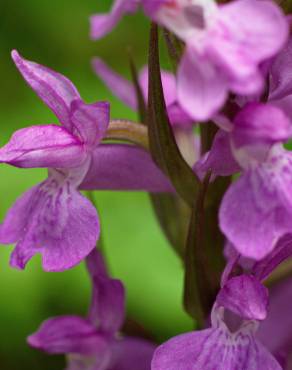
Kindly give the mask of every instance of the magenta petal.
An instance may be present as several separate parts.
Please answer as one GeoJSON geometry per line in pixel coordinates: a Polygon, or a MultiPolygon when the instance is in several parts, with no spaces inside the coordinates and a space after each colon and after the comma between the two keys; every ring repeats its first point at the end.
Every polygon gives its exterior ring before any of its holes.
{"type": "Polygon", "coordinates": [[[80,99],[80,95],[74,85],[66,77],[44,66],[24,59],[14,50],[12,53],[12,57],[18,69],[24,78],[31,87],[51,110],[55,113],[61,123],[69,129],[71,129],[71,125],[69,117],[70,106],[72,101],[75,99],[80,99]]]}
{"type": "Polygon", "coordinates": [[[108,370],[109,363],[110,363],[111,352],[111,348],[109,345],[105,351],[103,351],[97,352],[97,353],[90,356],[86,356],[78,354],[70,354],[66,356],[67,358],[67,365],[65,370],[108,370]]]}
{"type": "Polygon", "coordinates": [[[0,226],[0,243],[5,244],[9,244],[16,243],[22,236],[23,231],[26,227],[27,223],[27,217],[29,216],[32,203],[37,192],[39,186],[35,186],[27,191],[21,196],[17,200],[7,213],[4,222],[0,226]]]}
{"type": "Polygon", "coordinates": [[[218,176],[229,176],[235,173],[240,171],[240,167],[234,158],[231,149],[230,138],[230,134],[222,130],[219,130],[215,137],[210,151],[207,153],[195,164],[194,169],[198,176],[203,179],[207,172],[211,170],[213,175],[218,176]]]}
{"type": "Polygon", "coordinates": [[[155,351],[151,367],[152,370],[176,370],[180,369],[187,370],[259,370],[281,370],[280,366],[270,353],[258,342],[254,339],[252,331],[248,327],[240,329],[237,333],[229,333],[226,328],[210,329],[181,335],[170,340],[162,345],[155,351]]]}
{"type": "Polygon", "coordinates": [[[167,107],[167,111],[170,122],[173,126],[182,128],[187,130],[192,128],[194,122],[192,118],[185,112],[179,104],[178,102],[173,102],[175,103],[171,104],[167,107]]]}
{"type": "Polygon", "coordinates": [[[91,277],[92,283],[92,297],[89,315],[90,321],[97,327],[99,331],[107,334],[114,334],[119,330],[124,320],[125,308],[125,294],[123,284],[118,280],[109,278],[107,273],[105,264],[101,254],[97,249],[94,249],[86,259],[87,267],[91,277]]]}
{"type": "Polygon", "coordinates": [[[101,79],[113,94],[119,98],[122,102],[134,110],[138,109],[137,108],[137,104],[135,90],[133,84],[128,81],[111,69],[99,58],[94,58],[92,61],[92,65],[95,72],[101,79]]]}
{"type": "Polygon", "coordinates": [[[101,275],[93,277],[93,293],[89,317],[92,323],[97,327],[100,332],[112,335],[120,329],[124,320],[125,308],[125,296],[123,284],[119,280],[111,279],[101,275]]]}
{"type": "Polygon", "coordinates": [[[263,320],[267,317],[268,295],[268,291],[255,277],[247,275],[242,275],[230,279],[220,291],[216,299],[217,304],[233,312],[243,319],[258,320],[263,320]]]}
{"type": "Polygon", "coordinates": [[[140,190],[152,192],[172,192],[173,189],[168,180],[153,162],[149,154],[144,150],[130,145],[114,144],[102,144],[97,147],[93,153],[93,159],[89,170],[84,180],[80,186],[81,190],[140,190]]]}
{"type": "Polygon", "coordinates": [[[288,117],[284,114],[282,110],[274,106],[260,103],[249,103],[236,115],[234,122],[234,129],[231,134],[232,140],[236,147],[255,144],[256,143],[273,143],[286,141],[292,135],[291,123],[288,117]]]}
{"type": "Polygon", "coordinates": [[[15,166],[20,167],[32,168],[33,167],[53,167],[62,168],[77,167],[85,160],[87,155],[81,142],[64,128],[56,125],[48,125],[44,126],[34,126],[21,129],[15,132],[8,143],[0,149],[0,162],[8,163],[15,166]]]}
{"type": "Polygon", "coordinates": [[[110,370],[150,370],[151,361],[155,348],[154,344],[142,339],[126,337],[120,340],[114,341],[112,348],[112,359],[111,363],[110,370]]]}
{"type": "Polygon", "coordinates": [[[275,247],[266,257],[258,261],[248,258],[241,256],[229,242],[225,247],[224,253],[228,261],[223,273],[222,278],[222,284],[223,286],[230,277],[232,272],[237,265],[241,266],[245,272],[252,274],[258,281],[263,281],[268,278],[271,273],[283,262],[290,258],[292,255],[292,234],[286,234],[280,238],[275,247]]]}
{"type": "Polygon", "coordinates": [[[77,316],[61,316],[47,320],[41,325],[37,332],[28,337],[28,343],[33,347],[52,354],[59,354],[74,353],[86,355],[99,353],[101,356],[107,349],[107,344],[103,337],[97,333],[96,329],[88,321],[77,316]]]}
{"type": "MultiPolygon", "coordinates": [[[[257,337],[273,354],[283,358],[285,364],[286,355],[291,355],[292,343],[292,333],[290,329],[292,326],[292,283],[291,276],[283,281],[278,283],[271,288],[270,289],[270,300],[268,316],[266,320],[262,322],[257,333],[257,337]]],[[[284,369],[291,369],[284,366],[284,369]]]]}
{"type": "Polygon", "coordinates": [[[88,255],[95,245],[99,235],[99,223],[96,210],[88,200],[75,190],[71,183],[65,179],[60,183],[53,177],[49,177],[47,180],[26,193],[15,204],[9,211],[0,229],[1,242],[17,242],[16,246],[11,256],[11,266],[23,269],[30,258],[37,253],[41,253],[42,257],[43,267],[45,271],[63,271],[75,265],[88,255]]]}
{"type": "Polygon", "coordinates": [[[265,80],[263,74],[261,74],[259,70],[255,69],[253,73],[252,71],[249,76],[238,76],[235,78],[230,78],[229,85],[230,90],[239,95],[252,97],[253,100],[255,96],[261,95],[261,94],[265,86],[265,80]]]}
{"type": "Polygon", "coordinates": [[[71,113],[70,118],[73,125],[73,131],[76,136],[79,136],[87,147],[88,148],[93,149],[102,139],[104,137],[109,124],[110,116],[110,112],[109,103],[105,102],[99,102],[92,104],[86,104],[80,100],[75,100],[71,106],[71,113]]]}
{"type": "Polygon", "coordinates": [[[270,90],[269,101],[282,99],[292,94],[292,72],[291,68],[292,52],[292,39],[290,38],[289,42],[283,50],[279,54],[272,65],[270,72],[270,90]]]}
{"type": "Polygon", "coordinates": [[[98,14],[94,15],[90,18],[91,28],[91,37],[94,39],[100,39],[111,31],[120,20],[125,13],[132,13],[137,10],[138,2],[137,0],[115,0],[114,4],[109,14],[98,14]]]}
{"type": "Polygon", "coordinates": [[[101,253],[97,248],[96,248],[92,250],[92,252],[87,256],[86,261],[86,266],[92,280],[96,277],[100,276],[107,277],[108,275],[105,263],[101,253]]]}
{"type": "Polygon", "coordinates": [[[292,112],[291,108],[292,102],[292,94],[278,100],[272,100],[268,103],[279,108],[283,111],[290,120],[292,123],[292,112]]]}
{"type": "Polygon", "coordinates": [[[183,109],[195,120],[207,120],[215,114],[223,105],[227,96],[227,85],[223,75],[219,73],[206,57],[204,58],[197,54],[193,49],[189,47],[184,54],[178,70],[178,100],[183,109]]]}
{"type": "MultiPolygon", "coordinates": [[[[180,335],[171,339],[157,348],[154,354],[151,365],[151,370],[176,370],[180,369],[187,370],[207,370],[206,364],[211,360],[211,345],[209,345],[209,341],[213,343],[213,338],[218,340],[220,337],[214,329],[206,329],[208,330],[199,331],[180,335]],[[198,367],[202,365],[197,365],[197,362],[200,357],[205,359],[203,367],[198,367]],[[206,350],[204,350],[204,344],[206,344],[206,350]]],[[[217,350],[218,346],[218,341],[213,349],[214,356],[218,356],[217,350]]],[[[208,368],[211,370],[212,367],[208,368]]],[[[214,366],[213,361],[212,364],[214,366]]]]}
{"type": "Polygon", "coordinates": [[[292,256],[292,234],[286,234],[279,240],[276,246],[272,252],[267,255],[264,259],[255,262],[252,267],[251,271],[256,278],[261,281],[266,279],[282,262],[286,260],[292,256]]]}
{"type": "Polygon", "coordinates": [[[259,260],[263,258],[274,249],[279,238],[285,234],[292,231],[291,219],[292,215],[290,208],[292,194],[290,188],[290,176],[286,166],[284,172],[274,173],[273,168],[280,169],[280,162],[275,167],[275,161],[271,168],[268,163],[257,169],[248,171],[230,186],[223,198],[219,213],[220,228],[226,236],[233,244],[237,251],[244,256],[259,260]]]}

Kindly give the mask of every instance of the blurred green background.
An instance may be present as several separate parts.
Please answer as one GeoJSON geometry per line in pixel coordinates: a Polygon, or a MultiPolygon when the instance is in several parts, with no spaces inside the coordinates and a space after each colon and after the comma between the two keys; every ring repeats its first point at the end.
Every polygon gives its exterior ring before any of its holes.
{"type": "MultiPolygon", "coordinates": [[[[0,77],[1,81],[0,100],[0,121],[1,127],[0,144],[3,145],[17,128],[44,123],[56,123],[56,119],[24,82],[10,59],[10,51],[15,48],[27,58],[49,66],[69,77],[75,84],[86,101],[109,100],[112,104],[112,118],[135,118],[135,114],[126,108],[110,94],[93,73],[90,66],[90,58],[95,55],[101,56],[114,68],[129,77],[127,51],[129,46],[138,65],[142,66],[146,62],[149,24],[141,14],[126,17],[112,33],[101,41],[93,42],[89,39],[89,16],[97,11],[108,10],[111,2],[107,0],[0,0],[0,77]]],[[[139,193],[121,193],[99,192],[95,196],[102,222],[102,229],[107,259],[113,275],[123,280],[127,288],[127,301],[129,316],[143,325],[158,342],[181,332],[192,328],[192,323],[183,311],[181,304],[183,273],[180,262],[167,243],[156,222],[147,194],[139,193]]],[[[17,271],[9,268],[9,256],[13,247],[1,246],[0,251],[1,280],[0,289],[0,370],[24,369],[57,370],[64,368],[64,358],[40,354],[27,346],[25,338],[36,329],[43,320],[51,316],[65,314],[86,314],[90,292],[89,282],[83,264],[65,273],[44,273],[40,266],[40,258],[36,257],[28,265],[25,271],[17,271]]],[[[0,186],[1,192],[0,215],[2,220],[7,210],[18,196],[29,187],[45,178],[46,174],[43,170],[22,170],[1,164],[0,171],[0,186]]]]}

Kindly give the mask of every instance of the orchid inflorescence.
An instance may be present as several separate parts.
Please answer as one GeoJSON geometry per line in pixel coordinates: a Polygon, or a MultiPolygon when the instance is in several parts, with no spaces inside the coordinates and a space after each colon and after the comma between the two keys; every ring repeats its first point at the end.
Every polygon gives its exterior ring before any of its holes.
{"type": "Polygon", "coordinates": [[[19,168],[48,168],[48,178],[21,196],[10,209],[0,227],[0,243],[15,244],[10,263],[13,268],[24,269],[28,261],[37,253],[41,254],[43,270],[48,271],[64,271],[85,260],[92,285],[92,298],[87,318],[71,315],[48,319],[27,339],[30,345],[51,354],[66,354],[67,370],[292,370],[292,286],[290,258],[292,254],[292,155],[285,145],[292,137],[292,39],[290,29],[289,3],[281,6],[271,0],[233,0],[217,4],[214,0],[115,0],[109,13],[98,14],[91,16],[91,37],[98,40],[110,32],[125,14],[135,14],[140,8],[151,21],[148,64],[138,73],[131,60],[132,82],[123,78],[97,56],[91,61],[95,73],[120,100],[138,113],[140,123],[124,120],[110,120],[110,106],[108,102],[84,103],[72,82],[62,75],[39,64],[26,60],[16,51],[12,52],[13,61],[24,79],[56,116],[60,124],[39,125],[17,130],[0,152],[0,161],[19,168]],[[122,190],[147,192],[162,230],[184,265],[184,308],[196,323],[196,331],[177,336],[160,345],[146,339],[128,336],[122,328],[125,317],[125,292],[121,281],[113,279],[108,274],[100,248],[96,248],[100,235],[100,223],[96,208],[87,197],[80,193],[84,190],[122,190]],[[165,42],[173,70],[169,71],[160,69],[159,44],[165,42]]]}

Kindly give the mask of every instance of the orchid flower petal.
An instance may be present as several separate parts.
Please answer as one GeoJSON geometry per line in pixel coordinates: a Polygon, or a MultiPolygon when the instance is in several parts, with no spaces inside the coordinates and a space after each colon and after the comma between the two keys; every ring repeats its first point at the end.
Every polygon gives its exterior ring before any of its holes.
{"type": "Polygon", "coordinates": [[[170,122],[173,127],[181,128],[187,130],[191,129],[193,126],[194,121],[193,120],[182,108],[178,102],[174,102],[167,107],[167,111],[170,122]]]}
{"type": "MultiPolygon", "coordinates": [[[[171,125],[188,129],[193,126],[193,120],[182,108],[177,100],[177,92],[176,79],[173,73],[171,73],[165,70],[161,70],[161,77],[165,101],[168,115],[171,125]]],[[[144,66],[141,71],[139,75],[139,82],[146,102],[148,98],[148,66],[144,66]]]]}
{"type": "Polygon", "coordinates": [[[201,44],[205,37],[208,30],[217,18],[218,6],[214,0],[194,0],[190,1],[180,0],[171,1],[165,0],[144,0],[143,3],[145,11],[148,15],[158,23],[162,25],[175,34],[186,43],[197,45],[197,43],[201,44]]]}
{"type": "Polygon", "coordinates": [[[128,106],[134,110],[137,110],[137,104],[135,90],[133,84],[111,69],[99,58],[95,57],[92,61],[92,65],[95,72],[105,84],[113,94],[119,98],[124,104],[128,106]]]}
{"type": "Polygon", "coordinates": [[[254,339],[252,331],[248,328],[244,328],[235,333],[231,333],[222,328],[214,328],[185,334],[173,338],[159,347],[154,354],[151,367],[152,370],[175,370],[179,369],[190,370],[233,370],[240,369],[251,370],[255,369],[260,370],[281,370],[280,366],[270,353],[258,342],[254,339]]]}
{"type": "Polygon", "coordinates": [[[25,230],[27,223],[27,217],[30,213],[29,210],[34,199],[35,195],[38,190],[38,186],[35,186],[27,191],[20,197],[16,200],[14,204],[7,213],[4,222],[0,226],[0,244],[9,244],[16,243],[22,236],[23,230],[25,230]]]}
{"type": "Polygon", "coordinates": [[[85,178],[80,187],[83,190],[139,190],[151,192],[174,192],[173,188],[162,172],[156,166],[148,153],[144,150],[131,145],[117,144],[101,144],[95,149],[89,170],[85,178]]]}
{"type": "Polygon", "coordinates": [[[216,57],[220,58],[220,63],[227,68],[230,73],[241,78],[244,76],[248,78],[250,75],[254,75],[255,71],[259,63],[277,54],[285,44],[288,36],[288,23],[281,9],[275,3],[268,1],[238,0],[219,6],[219,16],[220,20],[217,24],[218,37],[211,38],[212,46],[212,52],[214,52],[216,57]],[[244,21],[248,18],[249,22],[244,21]]]}
{"type": "Polygon", "coordinates": [[[34,126],[21,129],[15,132],[8,143],[0,149],[0,162],[8,163],[17,167],[23,167],[27,168],[38,167],[50,167],[65,168],[76,167],[85,161],[87,155],[81,142],[64,128],[56,125],[48,125],[44,126],[34,126]]]}
{"type": "Polygon", "coordinates": [[[37,94],[54,113],[62,124],[68,129],[71,130],[72,128],[69,116],[71,103],[76,99],[80,99],[80,95],[74,85],[64,76],[46,67],[36,63],[26,60],[19,55],[15,49],[12,53],[12,57],[18,69],[26,81],[37,94]]]}
{"type": "Polygon", "coordinates": [[[291,108],[292,102],[292,94],[278,100],[271,100],[270,99],[269,104],[274,106],[282,110],[290,120],[292,123],[292,112],[291,108]]]}
{"type": "Polygon", "coordinates": [[[110,121],[110,116],[109,103],[105,102],[99,102],[92,104],[86,104],[80,100],[75,100],[71,106],[71,113],[70,117],[71,121],[74,126],[73,133],[80,137],[87,147],[93,149],[102,139],[105,135],[110,121]]]}
{"type": "Polygon", "coordinates": [[[257,337],[277,358],[282,359],[284,369],[291,369],[285,366],[285,363],[289,354],[291,354],[292,336],[291,330],[288,329],[292,326],[292,317],[291,313],[292,307],[292,281],[290,277],[272,286],[270,289],[270,299],[268,316],[266,320],[262,322],[256,335],[257,337]]]}
{"type": "Polygon", "coordinates": [[[235,173],[240,171],[240,167],[234,158],[231,148],[230,141],[230,134],[222,130],[219,130],[216,135],[212,144],[210,151],[208,152],[195,164],[194,169],[198,176],[203,179],[207,172],[211,170],[212,175],[219,176],[229,176],[235,173]]]}
{"type": "Polygon", "coordinates": [[[252,267],[251,272],[258,280],[262,281],[266,279],[276,268],[278,266],[283,262],[292,256],[292,234],[286,234],[279,240],[276,246],[272,252],[268,254],[265,258],[259,261],[255,261],[254,265],[252,267]]]}
{"type": "Polygon", "coordinates": [[[90,18],[91,30],[91,38],[96,40],[101,38],[110,32],[116,25],[120,20],[125,13],[133,13],[137,10],[138,4],[138,0],[115,0],[114,4],[109,14],[98,14],[94,15],[90,18]]]}
{"type": "Polygon", "coordinates": [[[30,190],[21,197],[9,211],[4,222],[0,227],[0,241],[17,243],[11,257],[11,266],[23,269],[30,258],[37,253],[42,253],[43,267],[45,271],[61,271],[70,268],[80,262],[95,247],[99,234],[99,223],[96,210],[88,200],[76,191],[75,185],[65,176],[58,174],[60,178],[51,175],[47,180],[30,190]]]}
{"type": "Polygon", "coordinates": [[[292,46],[292,39],[290,38],[286,46],[278,55],[274,61],[271,67],[270,72],[269,101],[280,100],[292,94],[292,74],[291,70],[292,46]]]}
{"type": "Polygon", "coordinates": [[[60,316],[45,321],[40,327],[36,333],[28,337],[28,343],[33,347],[47,352],[53,354],[74,353],[86,355],[95,354],[103,355],[107,349],[107,344],[104,338],[100,335],[97,332],[90,322],[77,316],[60,316]]]}
{"type": "Polygon", "coordinates": [[[219,213],[220,228],[226,236],[233,244],[237,251],[244,256],[259,260],[268,255],[275,247],[278,240],[285,234],[291,232],[291,217],[292,193],[290,188],[292,168],[292,163],[289,152],[276,156],[272,156],[269,161],[258,166],[254,169],[248,170],[236,181],[231,185],[225,194],[222,201],[219,213]]]}
{"type": "Polygon", "coordinates": [[[292,254],[292,234],[286,234],[280,238],[272,252],[262,259],[258,261],[248,258],[244,257],[238,253],[234,247],[231,243],[227,243],[224,250],[224,253],[227,260],[227,263],[222,276],[221,282],[221,286],[225,285],[232,275],[237,266],[241,267],[245,273],[250,274],[254,277],[259,281],[263,281],[268,278],[273,271],[283,262],[291,258],[292,254]]]}
{"type": "Polygon", "coordinates": [[[92,302],[90,314],[90,319],[98,328],[101,332],[112,335],[120,329],[124,320],[125,310],[125,294],[123,284],[119,280],[107,278],[99,275],[99,276],[94,278],[93,283],[94,286],[92,302]]]}
{"type": "MultiPolygon", "coordinates": [[[[169,72],[165,70],[161,70],[161,77],[162,83],[165,102],[167,107],[172,104],[176,102],[177,98],[176,80],[174,74],[169,72]]],[[[149,77],[148,72],[148,66],[144,66],[139,74],[139,83],[141,87],[143,93],[145,97],[145,99],[148,99],[148,81],[149,77]]]]}
{"type": "Polygon", "coordinates": [[[120,281],[109,277],[107,271],[101,252],[95,248],[86,258],[86,263],[92,282],[92,296],[89,314],[89,319],[99,332],[112,335],[119,330],[124,320],[125,308],[125,294],[123,285],[120,281]]]}
{"type": "Polygon", "coordinates": [[[102,353],[96,352],[98,353],[86,356],[79,354],[72,354],[72,353],[67,355],[67,365],[65,370],[107,370],[110,363],[111,355],[111,350],[110,345],[107,350],[108,351],[103,351],[102,353]]]}
{"type": "Polygon", "coordinates": [[[92,323],[99,331],[108,335],[112,335],[119,330],[124,320],[125,310],[125,294],[123,284],[118,280],[109,278],[107,275],[106,269],[101,255],[99,251],[95,250],[87,257],[87,264],[91,277],[93,289],[91,304],[89,314],[89,319],[92,323]]]}
{"type": "Polygon", "coordinates": [[[274,106],[261,103],[256,103],[248,103],[237,115],[234,120],[234,128],[231,134],[233,144],[238,147],[260,143],[273,143],[286,141],[292,134],[292,127],[289,119],[282,110],[274,106]]]}
{"type": "Polygon", "coordinates": [[[152,343],[142,339],[126,337],[121,340],[115,341],[112,348],[112,363],[110,367],[111,370],[150,370],[151,361],[155,348],[155,347],[152,343]]]}
{"type": "Polygon", "coordinates": [[[92,252],[87,256],[86,261],[86,266],[89,273],[92,281],[93,281],[93,279],[99,276],[107,277],[108,275],[106,267],[105,262],[100,251],[96,248],[92,250],[92,252]]]}
{"type": "Polygon", "coordinates": [[[182,108],[195,120],[207,120],[215,114],[223,104],[227,96],[227,85],[224,78],[207,59],[199,55],[193,50],[191,48],[187,48],[179,67],[178,74],[178,100],[182,108]]]}
{"type": "Polygon", "coordinates": [[[246,96],[253,97],[254,100],[257,96],[261,96],[263,90],[265,86],[265,79],[263,74],[257,69],[253,70],[248,76],[237,76],[235,77],[229,76],[230,79],[228,84],[230,90],[240,96],[246,96]]]}
{"type": "Polygon", "coordinates": [[[223,307],[231,311],[244,319],[255,320],[263,320],[267,317],[268,297],[268,291],[255,277],[247,275],[242,275],[229,279],[220,291],[216,299],[218,305],[223,307]]]}

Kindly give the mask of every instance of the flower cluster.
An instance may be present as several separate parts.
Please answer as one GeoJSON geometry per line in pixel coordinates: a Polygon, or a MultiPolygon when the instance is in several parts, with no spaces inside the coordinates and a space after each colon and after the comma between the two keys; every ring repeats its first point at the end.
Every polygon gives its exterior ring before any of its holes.
{"type": "Polygon", "coordinates": [[[6,145],[0,149],[0,161],[21,168],[48,168],[48,178],[29,190],[14,203],[0,227],[0,243],[16,245],[11,257],[11,266],[22,269],[35,254],[41,253],[44,271],[61,271],[71,268],[85,259],[92,284],[92,299],[87,319],[72,315],[48,319],[28,340],[29,345],[52,354],[67,354],[68,370],[284,370],[292,369],[292,332],[291,328],[292,288],[290,258],[292,254],[292,154],[287,144],[292,137],[292,40],[290,34],[290,18],[273,0],[233,0],[217,4],[214,0],[115,0],[110,12],[91,16],[91,37],[97,40],[110,32],[125,14],[137,12],[140,8],[152,22],[148,64],[138,73],[133,69],[133,82],[126,80],[97,57],[91,62],[95,73],[119,99],[139,114],[141,123],[110,119],[110,107],[108,102],[85,103],[74,86],[66,77],[43,66],[24,59],[16,51],[12,52],[13,61],[27,83],[53,112],[60,124],[38,125],[16,131],[6,145]],[[142,338],[130,338],[123,328],[125,309],[125,295],[122,283],[109,277],[100,251],[95,249],[100,233],[100,224],[96,208],[80,191],[106,190],[139,190],[151,193],[151,201],[162,230],[185,264],[184,305],[187,311],[196,321],[196,331],[180,335],[161,345],[151,343],[142,338]],[[159,61],[158,26],[162,30],[174,71],[161,70],[159,61]]]}

